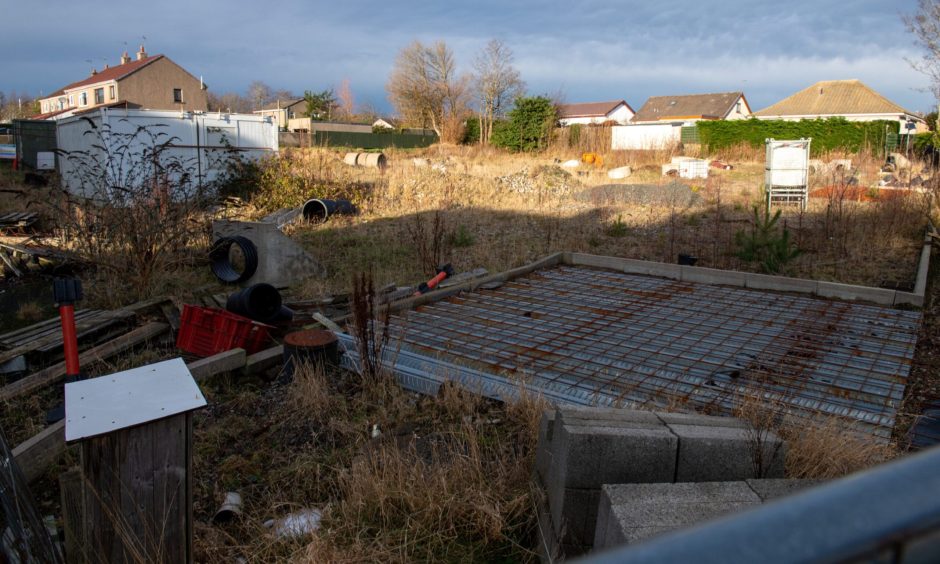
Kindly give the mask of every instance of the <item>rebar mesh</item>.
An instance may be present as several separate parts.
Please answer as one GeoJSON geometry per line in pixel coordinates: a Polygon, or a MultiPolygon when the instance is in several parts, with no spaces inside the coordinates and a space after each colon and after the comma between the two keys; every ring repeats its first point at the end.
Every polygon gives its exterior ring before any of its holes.
{"type": "Polygon", "coordinates": [[[712,413],[731,413],[745,394],[753,394],[797,417],[838,416],[853,419],[877,436],[890,436],[910,368],[920,320],[918,312],[790,294],[700,284],[564,265],[512,280],[495,290],[477,291],[422,306],[395,317],[390,328],[402,351],[419,355],[403,355],[398,364],[431,366],[433,357],[464,367],[482,384],[493,379],[526,381],[531,389],[550,391],[552,395],[579,404],[685,406],[712,413]]]}

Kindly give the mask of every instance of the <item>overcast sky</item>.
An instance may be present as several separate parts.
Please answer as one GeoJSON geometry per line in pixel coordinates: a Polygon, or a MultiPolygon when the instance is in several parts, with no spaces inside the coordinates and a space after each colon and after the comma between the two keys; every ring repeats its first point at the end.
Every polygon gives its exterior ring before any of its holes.
{"type": "Polygon", "coordinates": [[[649,96],[743,90],[755,111],[819,80],[857,78],[911,111],[928,111],[934,101],[924,90],[928,81],[904,60],[920,56],[899,16],[915,10],[917,0],[823,0],[757,1],[659,0],[643,2],[573,1],[550,3],[505,0],[449,1],[313,1],[203,0],[93,4],[62,0],[0,0],[3,28],[0,34],[0,90],[44,94],[87,76],[92,68],[117,63],[122,50],[134,51],[145,36],[147,52],[165,54],[195,75],[203,77],[213,92],[244,91],[254,79],[301,94],[305,89],[322,90],[348,79],[357,103],[366,102],[385,112],[389,107],[383,87],[398,50],[413,40],[432,41],[443,38],[455,52],[460,68],[468,72],[475,53],[492,37],[502,39],[515,53],[515,62],[532,94],[560,94],[568,102],[624,99],[637,110],[649,96]]]}

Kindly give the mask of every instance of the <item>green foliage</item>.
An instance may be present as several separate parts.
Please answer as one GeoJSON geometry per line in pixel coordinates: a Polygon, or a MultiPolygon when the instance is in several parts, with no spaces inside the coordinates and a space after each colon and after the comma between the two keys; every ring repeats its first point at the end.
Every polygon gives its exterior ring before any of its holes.
{"type": "Polygon", "coordinates": [[[702,143],[710,151],[731,147],[740,143],[747,143],[754,147],[762,147],[768,138],[783,139],[812,138],[811,151],[814,156],[836,149],[857,152],[866,147],[877,149],[884,148],[886,133],[899,133],[899,122],[893,121],[852,122],[843,118],[835,118],[795,121],[750,119],[746,120],[736,120],[698,121],[697,126],[702,143]]]}
{"type": "Polygon", "coordinates": [[[917,153],[922,154],[937,152],[940,148],[940,135],[932,131],[932,132],[916,134],[914,137],[912,145],[917,153]]]}
{"type": "Polygon", "coordinates": [[[760,206],[755,205],[753,209],[753,218],[754,226],[749,234],[742,230],[736,233],[735,240],[738,250],[737,256],[744,261],[758,263],[763,272],[773,274],[781,272],[790,261],[798,256],[802,252],[791,243],[789,231],[785,228],[781,230],[776,227],[782,212],[778,209],[772,218],[765,207],[763,214],[759,212],[760,206]]]}
{"type": "Polygon", "coordinates": [[[611,237],[625,237],[629,232],[629,226],[622,220],[622,216],[618,215],[615,221],[610,224],[606,229],[606,234],[611,237]]]}
{"type": "Polygon", "coordinates": [[[470,145],[479,143],[481,134],[479,117],[475,115],[472,115],[465,120],[464,135],[462,140],[462,144],[470,145]]]}
{"type": "Polygon", "coordinates": [[[251,202],[260,209],[266,212],[271,212],[280,209],[298,207],[310,198],[347,199],[356,204],[360,204],[365,198],[369,189],[368,185],[354,182],[338,183],[325,177],[305,160],[302,153],[285,151],[266,158],[257,164],[255,189],[250,195],[251,202]]]}
{"type": "Polygon", "coordinates": [[[401,130],[393,129],[395,128],[390,128],[379,125],[373,125],[372,129],[372,133],[377,134],[390,134],[401,133],[401,130]]]}
{"type": "Polygon", "coordinates": [[[924,116],[925,121],[928,127],[931,132],[935,132],[937,131],[936,127],[938,114],[937,110],[929,113],[924,116]]]}
{"type": "Polygon", "coordinates": [[[543,96],[520,98],[516,100],[514,109],[509,112],[509,118],[507,122],[494,124],[494,129],[491,140],[493,145],[511,149],[517,151],[527,151],[538,150],[546,147],[552,129],[556,120],[556,109],[551,100],[543,96]]]}
{"type": "Polygon", "coordinates": [[[304,91],[304,99],[306,102],[306,108],[305,112],[306,116],[316,121],[323,121],[329,119],[333,111],[338,106],[332,89],[327,89],[321,92],[315,93],[309,90],[304,91]]]}
{"type": "Polygon", "coordinates": [[[582,125],[580,124],[572,124],[569,128],[568,147],[577,147],[580,141],[582,125]]]}
{"type": "Polygon", "coordinates": [[[464,248],[472,246],[475,242],[475,238],[465,225],[460,224],[456,230],[448,234],[447,241],[448,245],[454,248],[464,248]]]}

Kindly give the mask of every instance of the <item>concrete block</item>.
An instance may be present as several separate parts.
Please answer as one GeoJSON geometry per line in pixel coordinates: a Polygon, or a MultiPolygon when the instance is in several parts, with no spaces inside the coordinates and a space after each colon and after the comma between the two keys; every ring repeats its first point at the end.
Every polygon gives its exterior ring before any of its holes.
{"type": "Polygon", "coordinates": [[[681,280],[685,282],[693,282],[697,283],[726,285],[744,287],[746,284],[746,278],[747,274],[743,272],[731,271],[699,267],[681,266],[681,280]]]}
{"type": "Polygon", "coordinates": [[[750,479],[745,482],[760,498],[764,502],[791,495],[803,490],[826,483],[826,480],[775,479],[750,479]]]}
{"type": "Polygon", "coordinates": [[[821,281],[817,283],[817,296],[824,297],[848,300],[861,300],[883,305],[893,305],[895,300],[895,290],[859,286],[821,281]]]}
{"type": "Polygon", "coordinates": [[[680,413],[656,412],[656,414],[666,425],[689,425],[715,427],[748,428],[748,424],[744,421],[733,417],[719,416],[715,416],[691,413],[680,413]]]}
{"type": "Polygon", "coordinates": [[[747,288],[752,289],[793,292],[812,294],[816,293],[818,282],[813,280],[767,275],[751,273],[747,273],[745,277],[745,284],[747,288]]]}
{"type": "Polygon", "coordinates": [[[562,424],[597,426],[610,426],[626,428],[641,428],[664,427],[663,422],[655,413],[630,409],[580,406],[565,406],[556,409],[556,419],[562,424]]]}
{"type": "Polygon", "coordinates": [[[551,445],[554,427],[556,412],[552,409],[544,409],[539,427],[537,447],[535,455],[534,468],[536,477],[543,487],[548,483],[548,479],[551,467],[552,457],[551,445]]]}
{"type": "Polygon", "coordinates": [[[681,278],[681,265],[631,259],[623,259],[621,268],[624,273],[631,274],[636,274],[660,277],[678,280],[681,278]]]}
{"type": "Polygon", "coordinates": [[[763,439],[763,469],[758,469],[754,454],[757,447],[753,434],[747,428],[715,427],[692,425],[677,425],[673,424],[668,427],[679,439],[675,482],[699,482],[741,480],[760,477],[784,477],[785,446],[780,438],[771,434],[763,439]]]}
{"type": "Polygon", "coordinates": [[[599,490],[602,484],[623,483],[672,482],[675,471],[678,440],[665,426],[654,428],[632,428],[588,426],[559,424],[560,419],[556,419],[556,426],[552,446],[553,465],[550,471],[547,491],[553,522],[558,523],[567,512],[565,505],[566,490],[599,490]]]}
{"type": "Polygon", "coordinates": [[[600,489],[583,490],[579,489],[566,489],[563,494],[563,509],[557,517],[552,510],[552,523],[555,528],[554,532],[563,544],[569,544],[591,546],[594,540],[600,494],[600,489]]]}
{"type": "Polygon", "coordinates": [[[706,482],[698,483],[605,485],[602,489],[598,512],[594,546],[595,550],[631,543],[712,519],[725,514],[759,505],[761,501],[758,495],[744,482],[706,482]]]}
{"type": "Polygon", "coordinates": [[[628,428],[570,425],[564,424],[553,442],[553,449],[557,472],[553,472],[553,479],[563,488],[599,489],[602,484],[628,483],[671,482],[674,476],[678,438],[665,426],[657,428],[628,428]]]}
{"type": "Polygon", "coordinates": [[[923,307],[925,300],[924,296],[908,292],[896,291],[895,296],[894,305],[910,305],[918,307],[923,307]]]}
{"type": "Polygon", "coordinates": [[[308,277],[325,275],[325,269],[299,245],[279,230],[276,224],[263,222],[247,222],[223,220],[217,220],[212,223],[214,241],[223,236],[242,236],[250,240],[257,247],[258,263],[255,273],[242,285],[251,285],[259,283],[266,283],[279,287],[288,286],[308,277]]]}

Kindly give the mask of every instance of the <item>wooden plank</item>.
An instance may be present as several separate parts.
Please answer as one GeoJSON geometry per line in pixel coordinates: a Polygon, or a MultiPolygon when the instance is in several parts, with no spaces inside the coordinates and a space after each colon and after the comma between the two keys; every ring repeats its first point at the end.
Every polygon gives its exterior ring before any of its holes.
{"type": "Polygon", "coordinates": [[[0,250],[0,260],[5,264],[7,268],[11,270],[15,276],[20,277],[22,276],[22,272],[14,265],[6,250],[0,250]]]}
{"type": "Polygon", "coordinates": [[[237,370],[245,367],[247,357],[244,349],[236,348],[186,364],[192,375],[197,382],[202,381],[214,375],[237,370]]]}
{"type": "Polygon", "coordinates": [[[82,478],[81,467],[75,466],[59,475],[60,498],[62,506],[62,516],[65,546],[65,553],[69,563],[88,561],[87,555],[82,553],[85,545],[84,530],[84,515],[82,478]]]}
{"type": "Polygon", "coordinates": [[[181,324],[180,317],[180,311],[173,303],[169,303],[161,306],[161,310],[170,326],[174,332],[178,332],[181,324]]]}
{"type": "MultiPolygon", "coordinates": [[[[79,363],[84,366],[107,359],[155,337],[167,331],[169,327],[166,323],[152,322],[101,345],[88,350],[79,355],[79,363]]],[[[65,362],[47,368],[0,388],[0,401],[5,401],[52,384],[64,379],[65,373],[65,362]]]]}
{"type": "MultiPolygon", "coordinates": [[[[18,356],[32,352],[55,343],[57,338],[61,342],[62,336],[60,335],[46,337],[25,345],[19,346],[4,352],[0,353],[0,364],[18,356]]],[[[136,314],[131,311],[117,310],[109,313],[108,320],[124,320],[133,318],[136,314]]],[[[88,331],[98,320],[94,322],[84,322],[76,323],[76,333],[81,334],[88,331]]]]}
{"type": "Polygon", "coordinates": [[[251,355],[247,357],[245,365],[242,370],[242,374],[247,375],[255,375],[260,374],[269,369],[283,364],[283,346],[276,346],[251,355]]]}
{"type": "Polygon", "coordinates": [[[312,313],[312,317],[322,325],[328,329],[335,332],[343,332],[342,328],[339,325],[322,314],[318,312],[312,313]]]}
{"type": "Polygon", "coordinates": [[[16,462],[28,482],[35,480],[43,474],[49,466],[55,462],[65,449],[65,438],[64,429],[66,421],[62,420],[48,427],[14,448],[12,452],[16,462]]]}
{"type": "MultiPolygon", "coordinates": [[[[27,340],[43,336],[53,331],[61,331],[61,319],[57,316],[41,322],[1,335],[0,336],[0,343],[13,345],[14,346],[21,344],[23,340],[27,340]]],[[[99,313],[103,310],[95,310],[83,309],[75,312],[75,316],[76,322],[84,319],[95,313],[99,313]]]]}
{"type": "Polygon", "coordinates": [[[170,301],[170,298],[166,296],[161,296],[142,301],[120,308],[115,311],[128,312],[136,314],[141,313],[150,309],[155,308],[163,304],[170,301]]]}

